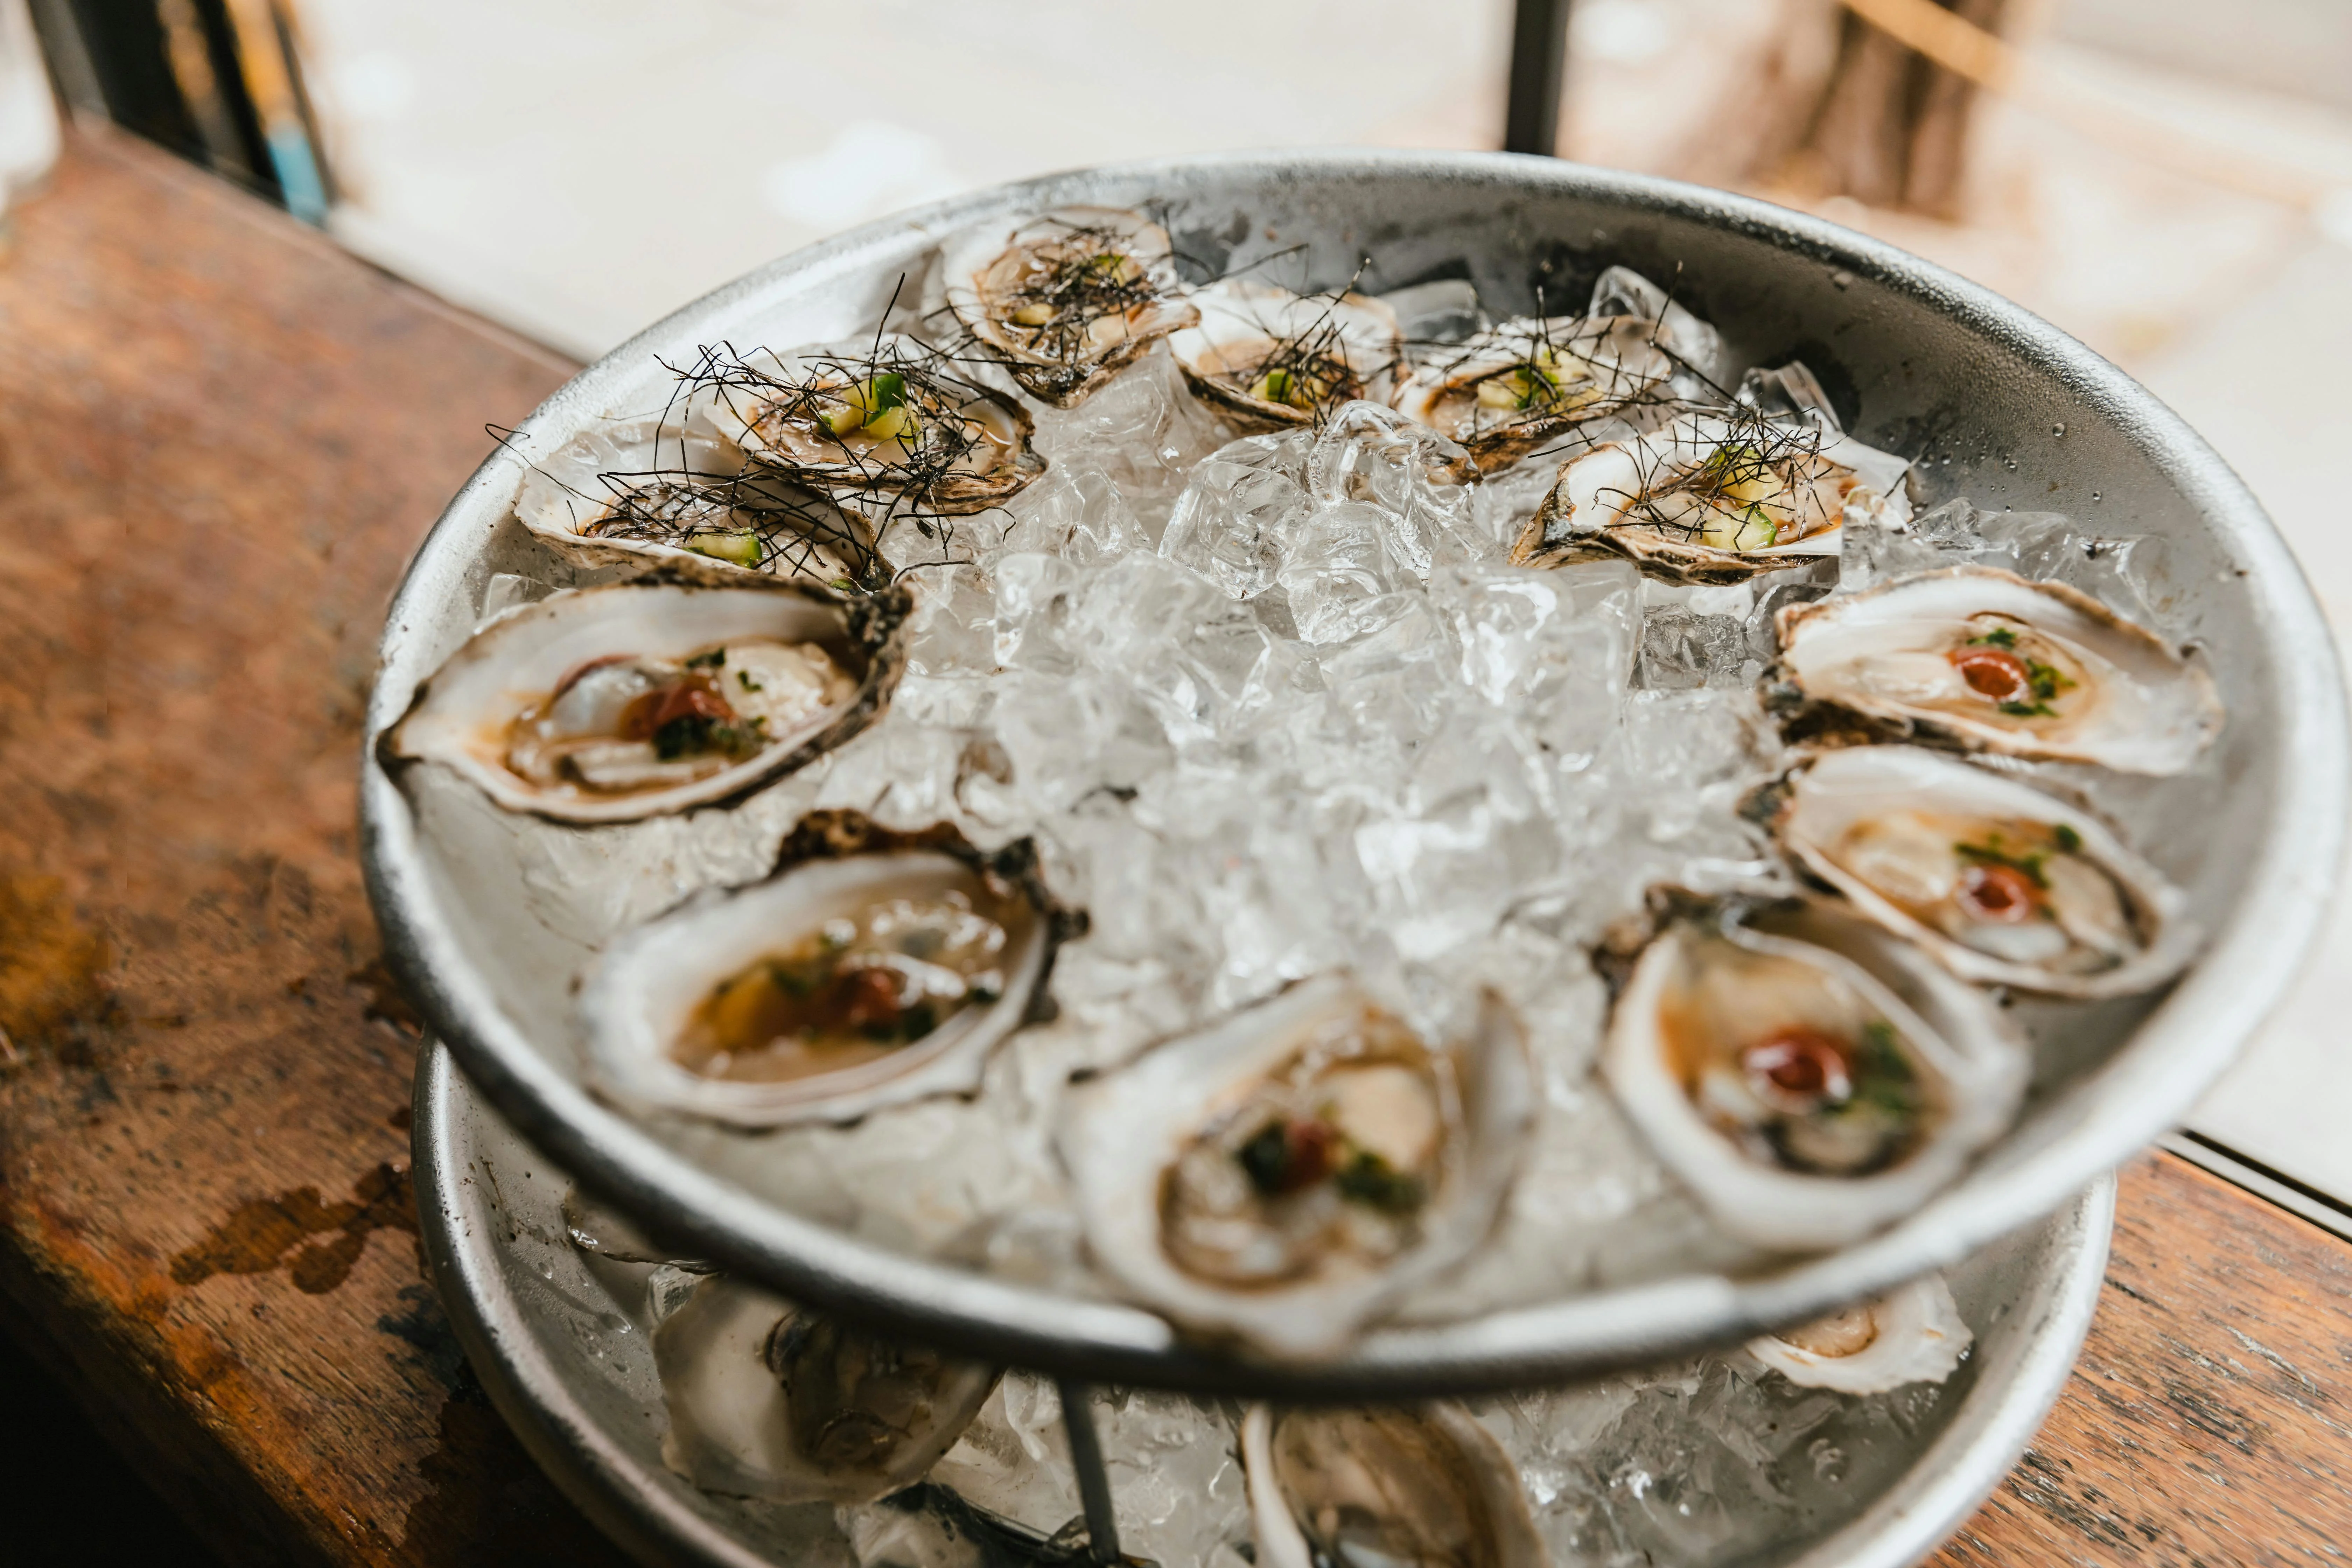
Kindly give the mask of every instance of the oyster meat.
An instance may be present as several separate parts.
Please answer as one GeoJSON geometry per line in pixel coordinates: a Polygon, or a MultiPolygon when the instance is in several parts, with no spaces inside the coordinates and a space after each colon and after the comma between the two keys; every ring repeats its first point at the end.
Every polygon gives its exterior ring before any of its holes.
{"type": "Polygon", "coordinates": [[[1854,747],[1825,753],[1790,773],[1777,820],[1782,844],[1807,869],[1843,894],[1862,912],[1931,954],[1963,979],[2058,996],[2096,999],[2146,991],[2174,976],[2194,952],[2200,937],[2185,916],[2186,896],[2094,815],[2021,782],[1919,747],[1854,747]]]}
{"type": "Polygon", "coordinates": [[[1867,590],[1783,608],[1778,617],[1780,680],[1804,699],[1974,751],[2094,763],[2129,773],[2166,775],[2185,772],[2219,731],[2224,716],[2210,677],[2153,635],[2066,584],[2031,581],[1992,567],[1961,566],[1900,577],[1867,590]]]}
{"type": "Polygon", "coordinates": [[[1929,1274],[1882,1297],[1781,1332],[1757,1337],[1746,1346],[1753,1356],[1793,1383],[1857,1395],[1884,1393],[1914,1382],[1944,1383],[1958,1367],[1974,1339],[1941,1275],[1929,1274]]]}
{"type": "Polygon", "coordinates": [[[1672,377],[1694,356],[1712,360],[1713,334],[1647,281],[1620,267],[1603,273],[1587,316],[1515,320],[1432,355],[1398,384],[1391,400],[1394,407],[1464,446],[1481,472],[1500,469],[1589,423],[1668,400],[1672,377]]]}
{"type": "Polygon", "coordinates": [[[1409,1284],[1460,1258],[1490,1231],[1518,1162],[1534,1096],[1520,1026],[1498,997],[1485,997],[1471,1039],[1435,1048],[1345,976],[1327,973],[1193,1035],[1163,1043],[1121,1069],[1072,1091],[1058,1140],[1095,1261],[1133,1297],[1203,1335],[1237,1338],[1272,1354],[1303,1357],[1331,1353],[1409,1284]]]}
{"type": "Polygon", "coordinates": [[[614,1099],[750,1127],[856,1120],[882,1106],[976,1088],[989,1051],[1021,1023],[1045,965],[1050,926],[1031,889],[991,865],[929,849],[903,849],[806,861],[757,885],[697,900],[619,938],[582,979],[578,1010],[594,1084],[614,1099]]]}
{"type": "Polygon", "coordinates": [[[439,762],[460,773],[503,807],[578,825],[627,821],[726,801],[800,764],[861,731],[884,708],[901,665],[898,630],[908,610],[903,592],[845,600],[772,580],[758,586],[722,587],[643,582],[560,593],[498,617],[476,634],[427,680],[383,742],[388,758],[439,762]]]}
{"type": "Polygon", "coordinates": [[[1243,1417],[1240,1438],[1258,1568],[1543,1568],[1549,1559],[1533,1521],[1517,1468],[1496,1437],[1458,1404],[1436,1403],[1414,1407],[1276,1410],[1255,1405],[1243,1417]]]}
{"type": "Polygon", "coordinates": [[[997,1383],[997,1369],[888,1341],[806,1310],[725,1276],[708,1276],[654,1331],[651,1342],[671,1426],[662,1447],[668,1466],[705,1490],[782,1501],[867,1502],[919,1481],[965,1431],[997,1383]]]}
{"type": "Polygon", "coordinates": [[[708,361],[695,374],[710,401],[713,424],[762,467],[849,502],[905,501],[921,512],[961,516],[1003,503],[1045,470],[1045,462],[1032,447],[1034,419],[1014,399],[927,346],[902,336],[884,334],[861,343],[708,361]]]}
{"type": "Polygon", "coordinates": [[[1621,1105],[1665,1163],[1725,1229],[1774,1248],[1804,1249],[1843,1246],[1909,1214],[1958,1174],[1971,1156],[2008,1126],[2026,1079],[2026,1054],[1988,999],[1868,923],[1824,902],[1745,910],[1663,900],[1647,942],[1622,936],[1603,959],[1623,969],[1604,1045],[1603,1071],[1621,1105]]]}
{"type": "Polygon", "coordinates": [[[1008,233],[993,227],[968,233],[944,248],[947,302],[966,331],[1006,364],[1024,390],[1057,408],[1074,408],[1160,338],[1197,321],[1199,313],[1182,292],[1166,229],[1139,213],[1112,208],[1071,205],[1027,221],[1008,233]]]}
{"type": "Polygon", "coordinates": [[[1603,445],[1568,462],[1511,550],[1515,565],[1543,567],[1615,554],[1631,560],[1647,574],[1675,582],[1723,584],[1839,553],[1847,516],[1858,512],[1899,521],[1909,516],[1902,479],[1908,465],[1816,421],[1775,417],[1748,407],[1685,414],[1654,432],[1603,445]]]}
{"type": "Polygon", "coordinates": [[[684,578],[725,584],[782,577],[869,588],[880,587],[886,575],[868,522],[772,473],[747,471],[744,455],[732,440],[719,436],[707,402],[688,404],[677,418],[618,421],[583,430],[562,444],[524,475],[515,510],[526,530],[566,558],[589,566],[655,564],[684,578]]]}
{"type": "Polygon", "coordinates": [[[1193,293],[1200,321],[1170,338],[1171,354],[1196,395],[1245,428],[1266,429],[1309,425],[1337,405],[1357,399],[1387,400],[1390,377],[1402,352],[1395,312],[1379,300],[1354,293],[1299,296],[1279,287],[1231,277],[1193,293]]]}

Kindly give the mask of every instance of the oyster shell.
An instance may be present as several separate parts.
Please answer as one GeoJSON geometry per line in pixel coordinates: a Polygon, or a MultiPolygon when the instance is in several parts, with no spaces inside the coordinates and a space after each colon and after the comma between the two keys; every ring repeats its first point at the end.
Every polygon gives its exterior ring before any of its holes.
{"type": "Polygon", "coordinates": [[[1909,515],[1902,480],[1908,464],[1813,421],[1775,417],[1748,408],[1683,415],[1658,430],[1603,445],[1568,462],[1511,550],[1513,564],[1540,568],[1613,554],[1630,559],[1647,574],[1675,582],[1724,584],[1840,553],[1844,520],[1858,511],[1900,522],[1909,515]]]}
{"type": "Polygon", "coordinates": [[[1300,296],[1276,286],[1232,277],[1193,292],[1200,320],[1170,338],[1171,353],[1196,395],[1245,427],[1259,429],[1310,425],[1333,405],[1357,399],[1386,401],[1391,375],[1402,350],[1395,314],[1385,303],[1360,294],[1300,296]]]}
{"type": "Polygon", "coordinates": [[[1604,1043],[1602,1070],[1621,1105],[1662,1159],[1724,1229],[1769,1247],[1832,1248],[1862,1237],[1911,1212],[1958,1175],[1973,1154],[2008,1126],[2028,1074],[2026,1055],[1990,1000],[1877,929],[1831,903],[1800,903],[1751,910],[1661,900],[1646,942],[1623,932],[1604,959],[1622,971],[1604,1043]]]}
{"type": "Polygon", "coordinates": [[[758,464],[845,501],[886,503],[901,499],[929,514],[964,515],[1003,503],[1045,471],[1046,462],[1033,449],[1034,421],[1025,407],[926,345],[897,334],[880,334],[868,342],[728,359],[711,358],[695,374],[709,397],[712,424],[758,464]]]}
{"type": "Polygon", "coordinates": [[[1516,1171],[1535,1098],[1521,1026],[1497,996],[1484,997],[1473,1037],[1435,1050],[1349,978],[1336,973],[1301,983],[1203,1031],[1163,1043],[1118,1071],[1072,1090],[1057,1138],[1094,1259],[1126,1292],[1192,1331],[1238,1339],[1276,1356],[1307,1357],[1334,1352],[1404,1288],[1460,1258],[1489,1232],[1516,1171]]]}
{"type": "Polygon", "coordinates": [[[1195,323],[1199,313],[1183,295],[1166,230],[1139,212],[1077,205],[1029,219],[1009,232],[992,227],[970,232],[943,247],[947,302],[965,329],[1006,364],[1024,390],[1057,408],[1074,408],[1163,335],[1195,323]]]}
{"type": "Polygon", "coordinates": [[[1784,1331],[1750,1340],[1747,1347],[1753,1356],[1793,1383],[1857,1395],[1882,1393],[1916,1382],[1944,1383],[1974,1341],[1941,1275],[1929,1274],[1884,1296],[1784,1331]]]}
{"type": "Polygon", "coordinates": [[[1673,375],[1691,361],[1712,362],[1715,335],[1687,312],[1669,303],[1662,290],[1623,268],[1605,271],[1584,317],[1518,318],[1433,355],[1397,384],[1392,406],[1465,447],[1481,472],[1500,469],[1582,425],[1667,400],[1673,375]]]}
{"type": "Polygon", "coordinates": [[[1022,1023],[1046,963],[1052,922],[1018,873],[1016,850],[979,864],[935,849],[908,848],[808,860],[753,886],[698,899],[618,938],[582,978],[577,1006],[593,1084],[614,1100],[751,1127],[856,1120],[882,1106],[976,1089],[989,1052],[1022,1023]]]}
{"type": "Polygon", "coordinates": [[[2090,763],[2130,773],[2168,776],[2186,770],[2222,727],[2223,712],[2210,677],[2150,633],[2069,585],[2031,581],[1997,568],[1959,566],[1899,577],[1868,590],[1783,608],[1776,620],[1782,651],[1776,677],[1804,698],[1968,749],[2034,758],[2090,763]]]}
{"type": "Polygon", "coordinates": [[[1243,1417],[1240,1438],[1258,1568],[1543,1568],[1549,1559],[1533,1521],[1517,1468],[1497,1440],[1460,1405],[1435,1403],[1410,1408],[1272,1409],[1254,1405],[1243,1417]]]}
{"type": "Polygon", "coordinates": [[[1787,851],[1865,915],[1932,955],[1962,979],[2054,995],[2086,999],[2130,994],[2158,985],[2183,968],[2202,938],[2185,916],[2186,896],[2092,814],[2023,783],[1923,748],[1868,746],[1829,752],[1790,773],[1776,822],[1787,851]]]}
{"type": "Polygon", "coordinates": [[[870,1502],[919,1481],[965,1431],[997,1383],[998,1370],[872,1336],[724,1276],[709,1276],[655,1329],[650,1340],[671,1425],[662,1448],[668,1466],[705,1490],[782,1501],[870,1502]]]}
{"type": "Polygon", "coordinates": [[[734,588],[644,581],[560,593],[498,617],[479,630],[418,689],[408,711],[383,740],[386,761],[437,761],[467,778],[503,807],[575,824],[618,823],[723,802],[797,766],[858,732],[885,709],[903,662],[898,632],[908,609],[903,591],[846,600],[772,579],[734,588]]]}
{"type": "Polygon", "coordinates": [[[695,405],[677,420],[650,418],[607,423],[577,432],[526,473],[518,492],[515,513],[527,531],[564,557],[587,566],[656,564],[684,579],[726,585],[782,577],[878,589],[887,578],[868,522],[769,473],[748,472],[742,450],[717,434],[706,405],[695,405]]]}

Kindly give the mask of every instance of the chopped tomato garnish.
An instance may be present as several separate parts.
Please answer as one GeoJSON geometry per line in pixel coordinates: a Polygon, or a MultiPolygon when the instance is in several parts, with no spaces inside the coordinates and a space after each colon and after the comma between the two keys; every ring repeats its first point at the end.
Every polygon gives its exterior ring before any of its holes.
{"type": "Polygon", "coordinates": [[[881,965],[866,965],[850,970],[840,978],[845,991],[844,1019],[848,1027],[858,1030],[896,1028],[904,1016],[897,976],[881,965]]]}
{"type": "Polygon", "coordinates": [[[1853,1095],[1853,1073],[1848,1047],[1825,1032],[1793,1025],[1744,1048],[1739,1062],[1750,1084],[1767,1101],[1792,1110],[1809,1110],[1820,1105],[1842,1103],[1853,1095]]]}
{"type": "Polygon", "coordinates": [[[1971,690],[1997,703],[2031,703],[2036,699],[2031,672],[2025,661],[2014,652],[1993,647],[1969,647],[1954,651],[1948,658],[1971,690]]]}
{"type": "Polygon", "coordinates": [[[1963,909],[1977,919],[1997,923],[2019,923],[2033,917],[2041,906],[2041,891],[2031,876],[2016,867],[2001,864],[1981,864],[1966,867],[1955,895],[1963,909]]]}
{"type": "Polygon", "coordinates": [[[698,718],[716,723],[732,723],[736,713],[706,676],[697,671],[674,685],[638,697],[625,709],[621,723],[622,739],[649,740],[668,724],[680,719],[698,718]]]}

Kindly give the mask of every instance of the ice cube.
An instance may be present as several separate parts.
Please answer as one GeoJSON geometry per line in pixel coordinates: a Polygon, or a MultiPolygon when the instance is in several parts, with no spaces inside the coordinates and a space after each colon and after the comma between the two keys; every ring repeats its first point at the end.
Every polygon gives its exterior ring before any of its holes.
{"type": "Polygon", "coordinates": [[[1198,464],[1175,504],[1159,548],[1162,555],[1208,575],[1234,598],[1250,599],[1272,588],[1288,532],[1310,508],[1302,480],[1309,437],[1304,431],[1248,437],[1230,444],[1198,464]]]}
{"type": "Polygon", "coordinates": [[[1629,563],[1598,562],[1538,573],[1497,566],[1464,565],[1447,569],[1432,581],[1433,600],[1448,618],[1459,651],[1461,680],[1488,703],[1517,716],[1532,735],[1569,769],[1586,767],[1614,726],[1633,664],[1633,629],[1640,579],[1629,563]]]}
{"type": "Polygon", "coordinates": [[[1345,502],[1322,506],[1301,520],[1290,534],[1276,580],[1285,594],[1300,638],[1313,645],[1345,643],[1391,617],[1376,606],[1406,580],[1390,557],[1386,541],[1391,526],[1390,515],[1379,506],[1345,502]]]}
{"type": "Polygon", "coordinates": [[[1035,552],[1057,555],[1077,566],[1089,565],[1150,547],[1145,532],[1117,483],[1102,472],[1092,468],[1055,467],[1018,494],[1003,510],[1006,529],[991,552],[1035,552]]]}
{"type": "Polygon", "coordinates": [[[916,676],[985,675],[996,669],[996,601],[989,573],[976,564],[925,566],[908,573],[902,580],[914,598],[914,610],[907,630],[908,671],[916,676]]]}
{"type": "Polygon", "coordinates": [[[1164,343],[1119,374],[1075,409],[1039,412],[1035,445],[1050,464],[1072,474],[1093,473],[1106,476],[1118,487],[1150,542],[1156,545],[1192,466],[1231,439],[1231,434],[1189,394],[1164,343]]]}
{"type": "Polygon", "coordinates": [[[1637,683],[1646,690],[1674,690],[1744,685],[1748,680],[1746,667],[1751,656],[1747,626],[1742,618],[1726,615],[1704,615],[1672,605],[1651,609],[1644,615],[1642,626],[1637,683]]]}
{"type": "Polygon", "coordinates": [[[1474,491],[1465,481],[1471,471],[1467,453],[1455,442],[1382,405],[1358,400],[1343,405],[1328,416],[1308,458],[1307,489],[1313,500],[1325,507],[1352,502],[1370,503],[1381,511],[1388,550],[1399,567],[1423,582],[1438,562],[1475,559],[1494,553],[1473,529],[1474,491]]]}
{"type": "Polygon", "coordinates": [[[997,666],[1051,675],[1070,675],[1079,668],[1079,651],[1072,643],[1070,625],[1081,574],[1074,564],[1054,554],[1023,552],[1004,556],[992,563],[989,574],[995,606],[992,621],[993,652],[997,666]]]}

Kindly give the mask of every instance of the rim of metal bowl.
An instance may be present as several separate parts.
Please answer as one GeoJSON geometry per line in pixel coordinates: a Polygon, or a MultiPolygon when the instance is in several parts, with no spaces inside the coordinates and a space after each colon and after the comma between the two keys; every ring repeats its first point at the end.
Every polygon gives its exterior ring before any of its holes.
{"type": "MultiPolygon", "coordinates": [[[[2278,805],[2231,913],[2205,955],[2106,1065],[2078,1121],[2023,1157],[1972,1173],[1894,1228],[1852,1247],[1755,1279],[1689,1276],[1439,1325],[1378,1328],[1332,1362],[1277,1364],[1241,1359],[1188,1344],[1164,1319],[1136,1306],[1068,1297],[894,1252],[786,1212],[708,1173],[603,1103],[537,1051],[500,1004],[436,899],[407,802],[376,760],[373,742],[405,707],[415,679],[380,679],[372,698],[362,789],[362,865],[390,961],[468,1074],[517,1128],[588,1184],[653,1227],[804,1301],[868,1313],[912,1338],[1083,1378],[1187,1389],[1343,1399],[1460,1393],[1563,1379],[1641,1363],[1816,1314],[1941,1266],[2041,1217],[2168,1129],[2231,1061],[2295,974],[2329,901],[2344,837],[2348,741],[2333,641],[2300,570],[2259,504],[2219,455],[2152,395],[2080,342],[2000,297],[1893,247],[1764,202],[1669,181],[1507,154],[1345,152],[1176,158],[1047,176],[916,209],[790,255],[691,304],[621,346],[552,395],[521,428],[560,426],[621,384],[659,344],[722,324],[777,294],[855,276],[871,250],[919,225],[929,232],[1206,174],[1272,183],[1404,177],[1491,185],[1498,196],[1552,193],[1754,237],[1914,300],[2080,396],[2117,426],[2227,542],[2242,572],[2281,721],[2252,764],[2273,772],[2278,805]]],[[[381,651],[385,672],[399,669],[422,609],[458,592],[471,559],[464,536],[504,517],[520,460],[501,450],[470,478],[420,549],[390,610],[381,651]]]]}
{"type": "MultiPolygon", "coordinates": [[[[414,1152],[423,1241],[458,1340],[494,1402],[535,1458],[572,1501],[640,1561],[714,1568],[755,1568],[770,1560],[690,1504],[680,1479],[646,1468],[580,1398],[541,1341],[531,1313],[502,1276],[494,1249],[477,1239],[487,1224],[478,1194],[469,1196],[462,1154],[470,1144],[459,1124],[470,1089],[448,1049],[434,1043],[423,1053],[415,1084],[414,1152]]],[[[2080,1239],[2062,1278],[2026,1302],[2042,1314],[1997,1389],[1978,1381],[1945,1427],[1895,1483],[1854,1518],[1792,1557],[1784,1568],[1908,1568],[1949,1537],[2000,1483],[2059,1397],[2089,1330],[2100,1298],[2116,1215],[2116,1180],[2101,1177],[2056,1220],[2080,1239]]]]}

